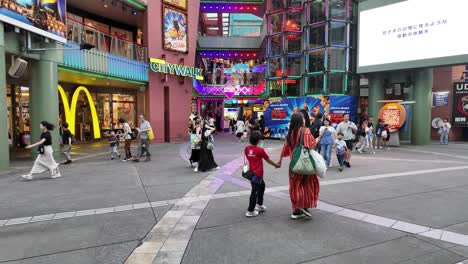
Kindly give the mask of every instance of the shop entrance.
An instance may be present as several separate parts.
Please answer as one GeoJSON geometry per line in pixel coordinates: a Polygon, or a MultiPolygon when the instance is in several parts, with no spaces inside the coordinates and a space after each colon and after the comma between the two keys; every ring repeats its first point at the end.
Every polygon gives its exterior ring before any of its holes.
{"type": "Polygon", "coordinates": [[[8,138],[10,147],[17,148],[23,148],[30,143],[30,124],[29,101],[29,87],[26,87],[17,85],[7,84],[7,100],[8,122],[8,138]]]}

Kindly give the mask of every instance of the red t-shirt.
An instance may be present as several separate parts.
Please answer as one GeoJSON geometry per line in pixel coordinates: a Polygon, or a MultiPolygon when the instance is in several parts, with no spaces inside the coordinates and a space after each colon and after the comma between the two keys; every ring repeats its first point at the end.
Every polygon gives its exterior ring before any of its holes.
{"type": "Polygon", "coordinates": [[[263,169],[263,159],[267,160],[269,157],[263,148],[256,146],[250,145],[245,148],[245,154],[247,158],[249,165],[249,170],[254,173],[257,177],[263,177],[264,170],[263,169]]]}

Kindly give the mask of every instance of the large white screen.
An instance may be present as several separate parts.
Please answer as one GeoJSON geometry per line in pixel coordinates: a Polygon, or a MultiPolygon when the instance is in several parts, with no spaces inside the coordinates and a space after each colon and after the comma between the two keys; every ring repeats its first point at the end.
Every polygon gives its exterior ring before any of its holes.
{"type": "MultiPolygon", "coordinates": [[[[362,71],[362,67],[370,71],[380,68],[386,64],[416,61],[468,54],[468,0],[409,0],[402,2],[360,12],[359,25],[359,47],[358,66],[362,71]],[[373,66],[379,66],[372,70],[373,66]]],[[[429,60],[424,66],[433,66],[429,60]]],[[[406,68],[403,63],[400,68],[406,68]]]]}

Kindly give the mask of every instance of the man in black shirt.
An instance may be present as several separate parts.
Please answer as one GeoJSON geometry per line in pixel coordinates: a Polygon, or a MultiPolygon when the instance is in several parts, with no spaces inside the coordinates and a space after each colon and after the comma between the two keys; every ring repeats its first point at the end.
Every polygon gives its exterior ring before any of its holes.
{"type": "Polygon", "coordinates": [[[64,122],[62,125],[62,136],[63,152],[66,157],[67,161],[63,163],[65,164],[69,164],[72,163],[71,156],[70,152],[72,144],[72,135],[69,129],[68,128],[68,123],[64,122]]]}

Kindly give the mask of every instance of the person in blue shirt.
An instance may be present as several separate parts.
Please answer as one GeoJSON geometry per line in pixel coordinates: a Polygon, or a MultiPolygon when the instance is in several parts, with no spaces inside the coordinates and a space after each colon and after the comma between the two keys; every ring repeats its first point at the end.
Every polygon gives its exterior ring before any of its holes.
{"type": "Polygon", "coordinates": [[[324,119],[323,124],[320,128],[319,131],[319,137],[321,148],[321,154],[325,160],[326,162],[327,167],[331,167],[331,158],[332,148],[336,139],[336,132],[334,128],[330,125],[330,120],[328,119],[324,119]]]}

